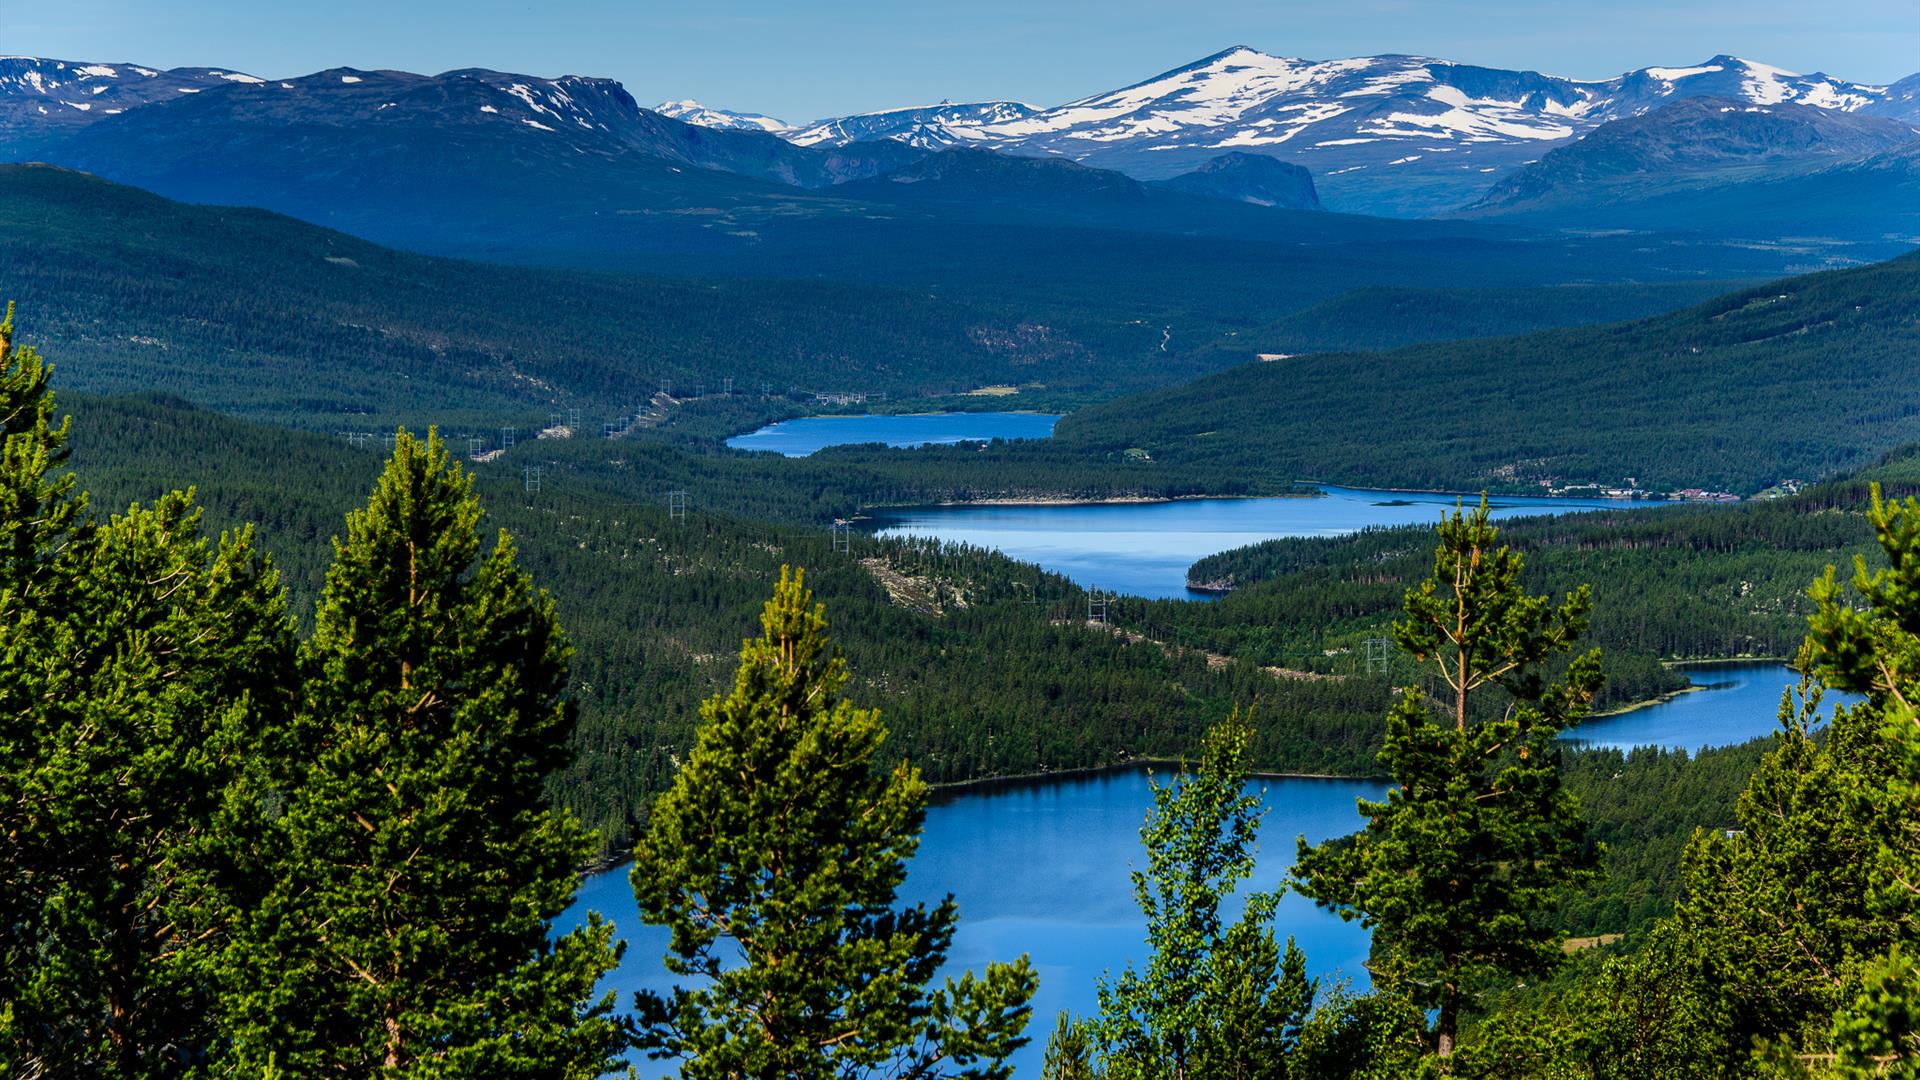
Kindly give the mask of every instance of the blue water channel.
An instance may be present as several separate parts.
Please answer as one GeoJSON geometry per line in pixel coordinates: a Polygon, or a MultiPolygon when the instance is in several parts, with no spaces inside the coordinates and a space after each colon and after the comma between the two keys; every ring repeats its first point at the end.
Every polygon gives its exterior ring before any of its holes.
{"type": "MultiPolygon", "coordinates": [[[[1276,538],[1342,536],[1365,528],[1433,524],[1462,497],[1447,494],[1387,492],[1326,486],[1319,497],[1204,499],[1138,503],[938,506],[877,511],[871,524],[880,536],[920,536],[990,548],[1061,574],[1081,586],[1152,598],[1196,597],[1187,587],[1187,568],[1204,556],[1276,538]]],[[[1653,505],[1650,501],[1501,496],[1490,500],[1495,518],[1653,505]]]]}

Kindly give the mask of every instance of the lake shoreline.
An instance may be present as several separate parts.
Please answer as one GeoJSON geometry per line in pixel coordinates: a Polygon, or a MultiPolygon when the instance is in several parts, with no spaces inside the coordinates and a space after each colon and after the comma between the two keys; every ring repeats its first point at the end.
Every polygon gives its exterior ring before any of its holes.
{"type": "MultiPolygon", "coordinates": [[[[1668,661],[1664,666],[1679,670],[1753,664],[1771,664],[1790,665],[1793,658],[1785,657],[1753,656],[1739,656],[1668,661]]],[[[1682,695],[1716,688],[1711,685],[1695,684],[1604,711],[1590,714],[1591,719],[1611,718],[1667,703],[1682,695]]]]}
{"type": "MultiPolygon", "coordinates": [[[[1064,780],[1089,779],[1112,773],[1148,771],[1158,768],[1178,769],[1186,765],[1186,759],[1154,757],[1133,759],[1108,764],[929,783],[929,805],[938,804],[954,797],[1003,788],[1011,788],[1064,780]]],[[[1338,782],[1384,781],[1385,777],[1267,770],[1256,770],[1249,773],[1250,780],[1308,780],[1338,782]]],[[[604,873],[632,863],[633,859],[631,851],[619,856],[594,861],[576,869],[580,876],[585,877],[604,873]]]]}
{"type": "MultiPolygon", "coordinates": [[[[1002,787],[1015,787],[1061,780],[1087,779],[1113,773],[1140,771],[1151,771],[1156,768],[1180,769],[1186,765],[1188,759],[1165,757],[1150,757],[1097,765],[942,782],[929,785],[933,799],[1002,787]]],[[[1377,776],[1254,770],[1249,773],[1249,779],[1262,780],[1298,779],[1352,782],[1385,779],[1377,776]]]]}
{"type": "MultiPolygon", "coordinates": [[[[1687,502],[1663,496],[1560,495],[1542,494],[1536,491],[1514,491],[1492,488],[1475,491],[1461,491],[1431,488],[1407,487],[1377,487],[1321,480],[1297,479],[1294,483],[1337,488],[1350,491],[1400,495],[1419,494],[1453,496],[1465,499],[1486,496],[1490,503],[1498,498],[1561,499],[1627,504],[1646,503],[1665,505],[1687,502]]],[[[1608,507],[1594,507],[1602,510],[1608,507]]]]}

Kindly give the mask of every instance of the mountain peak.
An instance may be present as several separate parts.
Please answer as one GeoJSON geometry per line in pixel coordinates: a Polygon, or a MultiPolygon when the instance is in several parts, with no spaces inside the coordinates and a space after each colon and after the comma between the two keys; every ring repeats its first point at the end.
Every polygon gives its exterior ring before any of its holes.
{"type": "Polygon", "coordinates": [[[653,112],[696,126],[726,130],[751,130],[785,134],[792,126],[778,119],[761,114],[735,111],[707,106],[694,99],[664,101],[653,107],[653,112]]]}

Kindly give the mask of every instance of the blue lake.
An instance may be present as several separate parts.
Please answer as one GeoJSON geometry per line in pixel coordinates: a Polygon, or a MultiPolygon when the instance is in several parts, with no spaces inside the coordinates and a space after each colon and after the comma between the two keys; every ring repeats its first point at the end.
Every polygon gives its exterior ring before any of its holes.
{"type": "MultiPolygon", "coordinates": [[[[874,513],[873,527],[880,536],[922,536],[994,549],[1063,575],[1081,586],[1152,598],[1194,597],[1186,587],[1186,570],[1203,556],[1276,538],[1344,535],[1370,527],[1433,524],[1461,498],[1455,495],[1371,491],[1328,486],[1321,497],[1178,500],[1170,502],[1051,505],[972,505],[890,509],[874,513]]],[[[1655,505],[1651,502],[1504,496],[1491,500],[1495,517],[1655,505]]]]}
{"type": "Polygon", "coordinates": [[[779,422],[725,441],[733,449],[776,452],[789,457],[803,457],[829,446],[879,443],[898,448],[994,439],[1049,439],[1059,415],[1019,412],[960,412],[954,413],[898,415],[818,416],[779,422]]]}
{"type": "MultiPolygon", "coordinates": [[[[1700,665],[1685,672],[1700,690],[1682,694],[1656,705],[1587,721],[1569,736],[1585,745],[1623,749],[1653,745],[1689,750],[1738,744],[1773,731],[1784,689],[1798,683],[1798,676],[1783,665],[1771,662],[1700,665]]],[[[1835,704],[1852,704],[1859,696],[1828,691],[1821,700],[1821,714],[1830,716],[1835,704]]]]}
{"type": "MultiPolygon", "coordinates": [[[[1018,1059],[1018,1077],[1036,1077],[1045,1038],[1061,1008],[1086,1013],[1095,1007],[1094,979],[1144,957],[1144,927],[1130,892],[1128,871],[1145,862],[1137,831],[1152,802],[1146,776],[1136,770],[987,786],[951,792],[929,811],[921,848],[911,867],[903,898],[933,902],[951,891],[963,917],[949,957],[949,974],[1029,953],[1041,975],[1029,1047],[1018,1059]]],[[[1737,742],[1773,732],[1780,691],[1797,678],[1781,664],[1755,664],[1697,669],[1692,674],[1701,683],[1720,686],[1588,725],[1581,734],[1602,742],[1657,743],[1683,748],[1737,742]]],[[[1262,781],[1268,810],[1261,832],[1263,852],[1252,887],[1273,888],[1289,869],[1299,834],[1317,842],[1358,828],[1356,797],[1379,797],[1385,785],[1368,781],[1276,779],[1262,781]]],[[[589,878],[559,926],[573,926],[591,909],[611,917],[628,943],[625,964],[605,982],[629,1006],[634,989],[667,990],[673,983],[659,962],[668,941],[663,929],[638,924],[625,866],[589,878]]],[[[1278,933],[1295,937],[1315,974],[1348,979],[1365,987],[1366,933],[1290,894],[1278,907],[1278,933]]],[[[645,1075],[667,1075],[658,1064],[648,1063],[645,1075]]]]}
{"type": "MultiPolygon", "coordinates": [[[[1094,978],[1140,956],[1145,927],[1132,897],[1128,871],[1145,863],[1137,832],[1152,799],[1144,772],[1118,771],[1031,783],[1012,783],[952,796],[932,807],[901,898],[933,904],[952,892],[962,914],[945,974],[982,969],[988,962],[1030,955],[1040,979],[1029,1036],[1036,1040],[1017,1060],[1019,1077],[1037,1076],[1045,1037],[1061,1008],[1084,1014],[1096,1008],[1094,978]]],[[[1297,834],[1318,841],[1357,829],[1356,797],[1379,797],[1385,786],[1370,781],[1290,780],[1268,781],[1264,853],[1252,887],[1274,888],[1290,866],[1297,834]]],[[[628,942],[626,962],[603,985],[619,990],[624,1006],[636,989],[668,990],[674,983],[658,962],[669,940],[663,929],[637,925],[626,867],[589,878],[561,925],[574,925],[590,908],[611,916],[628,942]]],[[[1348,973],[1364,986],[1367,936],[1363,929],[1319,910],[1299,895],[1287,895],[1279,906],[1279,921],[1306,953],[1314,974],[1348,973]]],[[[649,1075],[662,1075],[657,1064],[648,1064],[649,1075]]]]}

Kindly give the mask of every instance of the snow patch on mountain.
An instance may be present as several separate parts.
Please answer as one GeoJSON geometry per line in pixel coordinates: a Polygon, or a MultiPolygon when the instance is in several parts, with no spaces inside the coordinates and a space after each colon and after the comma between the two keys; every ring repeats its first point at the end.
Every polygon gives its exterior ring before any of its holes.
{"type": "Polygon", "coordinates": [[[751,130],[780,134],[790,131],[792,126],[778,119],[761,114],[740,112],[710,107],[690,98],[676,101],[665,101],[653,107],[654,112],[694,125],[725,130],[751,130]]]}

